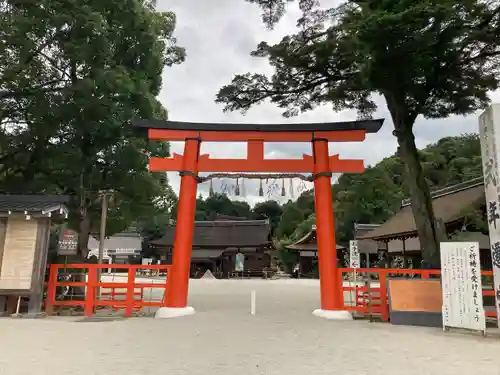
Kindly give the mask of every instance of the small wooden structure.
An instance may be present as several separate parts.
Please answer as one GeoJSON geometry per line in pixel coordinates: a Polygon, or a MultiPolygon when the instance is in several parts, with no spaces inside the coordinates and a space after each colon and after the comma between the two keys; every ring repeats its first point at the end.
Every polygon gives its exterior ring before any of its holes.
{"type": "Polygon", "coordinates": [[[28,314],[40,314],[43,294],[47,256],[49,243],[51,218],[67,217],[68,211],[66,205],[70,197],[49,195],[0,195],[0,313],[11,313],[15,312],[18,299],[22,297],[29,297],[28,314]]]}
{"type": "MultiPolygon", "coordinates": [[[[203,275],[206,270],[210,270],[215,276],[226,278],[231,276],[235,270],[236,254],[241,253],[245,256],[244,267],[248,276],[261,276],[266,268],[270,266],[270,255],[265,251],[273,249],[271,237],[271,226],[269,220],[234,220],[226,218],[221,218],[213,221],[195,221],[191,259],[190,276],[195,277],[203,275]]],[[[163,263],[171,264],[175,235],[176,226],[172,225],[167,228],[165,236],[157,240],[150,241],[149,245],[155,249],[156,255],[164,258],[163,263]]]]}
{"type": "MultiPolygon", "coordinates": [[[[311,231],[295,242],[289,245],[286,245],[285,248],[299,253],[299,277],[309,277],[316,278],[319,276],[318,271],[318,249],[316,227],[317,226],[313,225],[311,231]]],[[[336,247],[337,262],[341,261],[345,257],[346,247],[337,244],[336,247]]]]}
{"type": "MultiPolygon", "coordinates": [[[[141,255],[142,243],[143,239],[141,235],[135,231],[123,231],[125,232],[118,233],[112,236],[105,238],[103,249],[103,258],[105,262],[116,264],[139,264],[141,255]]],[[[88,242],[89,258],[93,256],[98,257],[99,247],[99,243],[98,236],[90,236],[88,242]]]]}
{"type": "Polygon", "coordinates": [[[380,224],[372,224],[354,223],[354,239],[358,241],[358,247],[361,258],[361,267],[368,268],[377,263],[378,259],[378,251],[379,245],[376,241],[369,239],[363,239],[362,236],[367,233],[372,231],[380,226],[380,224]]]}

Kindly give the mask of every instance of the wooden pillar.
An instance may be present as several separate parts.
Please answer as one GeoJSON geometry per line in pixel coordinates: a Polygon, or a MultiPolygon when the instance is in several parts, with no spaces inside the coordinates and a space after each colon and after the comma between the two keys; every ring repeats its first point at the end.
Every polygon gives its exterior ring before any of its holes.
{"type": "Polygon", "coordinates": [[[340,281],[337,266],[336,242],[335,238],[331,181],[331,176],[329,162],[328,144],[327,140],[319,139],[313,139],[314,171],[315,177],[314,181],[317,234],[318,252],[318,264],[320,280],[321,310],[340,310],[343,305],[341,297],[340,281]]]}
{"type": "Polygon", "coordinates": [[[168,284],[166,298],[166,306],[172,308],[182,308],[187,307],[188,287],[189,283],[191,256],[194,227],[194,221],[196,205],[198,162],[200,143],[199,139],[188,139],[185,141],[184,154],[184,170],[181,174],[181,179],[175,237],[172,260],[172,266],[168,276],[168,284]]]}
{"type": "Polygon", "coordinates": [[[403,264],[403,268],[406,269],[408,267],[406,253],[406,239],[404,236],[402,239],[402,250],[403,264]]]}

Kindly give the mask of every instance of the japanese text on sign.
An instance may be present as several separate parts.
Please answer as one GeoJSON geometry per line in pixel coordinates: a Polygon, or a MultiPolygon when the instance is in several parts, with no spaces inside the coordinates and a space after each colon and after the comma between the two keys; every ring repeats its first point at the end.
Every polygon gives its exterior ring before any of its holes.
{"type": "Polygon", "coordinates": [[[495,290],[497,291],[495,304],[497,308],[497,313],[500,317],[500,197],[500,186],[499,175],[500,169],[497,143],[497,139],[500,135],[497,128],[500,126],[500,105],[496,104],[486,110],[479,118],[479,126],[483,172],[489,234],[491,246],[492,265],[495,290]]]}
{"type": "Polygon", "coordinates": [[[443,328],[451,327],[485,331],[485,315],[483,306],[482,287],[480,272],[479,244],[470,242],[445,242],[441,244],[441,268],[443,303],[443,328]]]}
{"type": "Polygon", "coordinates": [[[349,256],[349,268],[359,268],[360,266],[360,255],[358,245],[358,241],[356,240],[351,240],[349,244],[349,249],[350,251],[349,256]]]}
{"type": "Polygon", "coordinates": [[[69,229],[65,229],[61,231],[58,242],[58,246],[57,251],[59,255],[63,255],[68,256],[77,254],[78,244],[78,233],[75,231],[69,229]]]}

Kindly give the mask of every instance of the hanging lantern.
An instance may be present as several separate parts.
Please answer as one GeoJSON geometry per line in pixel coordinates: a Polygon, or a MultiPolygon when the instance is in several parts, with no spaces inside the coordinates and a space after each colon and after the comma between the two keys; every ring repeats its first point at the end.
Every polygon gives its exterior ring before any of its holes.
{"type": "Polygon", "coordinates": [[[239,180],[238,178],[236,179],[235,194],[237,196],[241,195],[240,194],[239,180]]]}
{"type": "Polygon", "coordinates": [[[214,195],[213,182],[214,181],[210,180],[209,192],[209,196],[213,196],[214,195]]]}
{"type": "Polygon", "coordinates": [[[262,196],[260,197],[264,196],[263,188],[262,179],[260,180],[259,195],[260,196],[262,196]]]}
{"type": "Polygon", "coordinates": [[[283,178],[282,183],[281,196],[284,197],[286,196],[285,183],[284,179],[283,178]]]}

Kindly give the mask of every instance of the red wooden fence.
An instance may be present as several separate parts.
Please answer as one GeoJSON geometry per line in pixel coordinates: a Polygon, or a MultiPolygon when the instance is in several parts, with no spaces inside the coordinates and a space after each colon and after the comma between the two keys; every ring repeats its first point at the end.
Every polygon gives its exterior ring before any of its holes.
{"type": "Polygon", "coordinates": [[[66,265],[58,264],[51,264],[49,274],[49,279],[47,283],[47,295],[45,303],[45,310],[48,315],[52,314],[55,307],[68,306],[78,306],[83,307],[85,316],[92,316],[96,308],[102,306],[114,309],[125,309],[125,316],[131,316],[134,310],[140,309],[144,307],[159,307],[163,306],[163,301],[158,301],[144,300],[144,288],[162,288],[164,297],[167,286],[167,282],[157,283],[146,283],[136,282],[136,274],[139,269],[166,271],[168,280],[168,271],[171,265],[153,265],[93,264],[70,264],[66,265]],[[98,282],[98,269],[107,269],[110,268],[127,270],[126,277],[126,282],[98,282]],[[85,292],[84,298],[76,300],[56,300],[56,292],[57,288],[62,286],[84,288],[85,292]],[[80,270],[82,275],[86,274],[85,281],[58,281],[59,270],[63,269],[80,270]],[[96,293],[98,287],[100,290],[111,289],[111,292],[96,293]],[[116,289],[126,289],[126,292],[117,292],[116,289]],[[119,300],[114,297],[125,297],[125,299],[119,300]]]}
{"type": "MultiPolygon", "coordinates": [[[[142,265],[104,264],[100,265],[94,264],[51,264],[49,274],[49,279],[47,283],[47,296],[45,302],[45,309],[47,314],[51,315],[56,307],[69,306],[79,306],[83,308],[85,316],[92,316],[96,308],[102,306],[114,309],[125,309],[125,316],[131,316],[134,310],[139,310],[144,307],[160,307],[164,305],[164,301],[144,300],[144,288],[158,288],[163,289],[163,296],[165,296],[170,265],[142,265]],[[167,271],[165,282],[157,283],[146,283],[136,282],[136,274],[139,269],[148,270],[167,271]],[[107,269],[109,268],[126,270],[126,282],[98,282],[98,269],[107,269]],[[56,289],[61,286],[78,287],[85,290],[84,297],[76,300],[56,300],[56,289]],[[81,270],[81,274],[85,276],[83,281],[58,281],[59,271],[62,269],[81,270]],[[125,289],[127,292],[117,292],[116,289],[125,289]],[[96,293],[99,287],[102,293],[96,293]],[[124,299],[116,299],[116,297],[124,297],[124,299]],[[106,293],[105,289],[112,290],[106,293]]],[[[378,282],[379,286],[344,286],[343,282],[340,287],[342,292],[354,292],[355,298],[355,305],[347,305],[343,297],[344,309],[361,313],[368,313],[380,315],[383,321],[389,321],[389,308],[387,292],[387,281],[389,276],[419,275],[423,279],[429,278],[433,275],[440,276],[440,270],[398,269],[370,268],[361,268],[356,270],[361,280],[367,273],[372,275],[370,285],[378,282]],[[371,304],[365,295],[370,292],[371,304]]],[[[354,269],[348,268],[339,268],[340,279],[344,280],[345,274],[353,273],[354,269]]],[[[483,296],[495,296],[494,290],[485,290],[483,282],[483,296]]],[[[496,317],[496,310],[486,312],[487,317],[496,317]]],[[[482,271],[482,276],[492,276],[492,271],[482,271]]]]}
{"type": "MultiPolygon", "coordinates": [[[[344,301],[344,309],[347,310],[367,314],[373,314],[380,315],[383,321],[389,321],[389,305],[387,293],[387,281],[389,276],[397,276],[402,277],[406,275],[419,275],[422,279],[427,279],[434,275],[440,276],[440,270],[403,269],[367,268],[360,268],[356,270],[360,280],[367,274],[371,274],[371,286],[378,281],[379,287],[372,286],[369,288],[366,286],[347,286],[341,285],[342,292],[354,292],[355,298],[355,305],[345,305],[345,298],[341,299],[344,301]],[[368,298],[364,297],[369,291],[371,295],[372,301],[370,306],[368,302],[368,298]]],[[[344,280],[345,274],[353,273],[355,269],[349,268],[341,268],[337,271],[340,273],[340,279],[344,280]]],[[[495,296],[495,290],[486,290],[483,282],[483,296],[495,296]]],[[[496,309],[493,311],[484,312],[487,317],[496,317],[496,309]]],[[[481,271],[482,276],[492,276],[492,271],[481,271]]]]}

